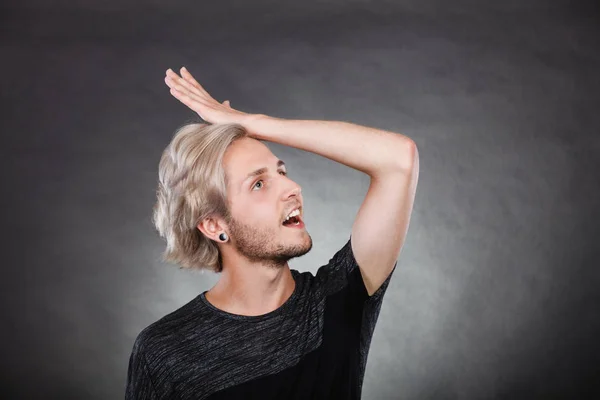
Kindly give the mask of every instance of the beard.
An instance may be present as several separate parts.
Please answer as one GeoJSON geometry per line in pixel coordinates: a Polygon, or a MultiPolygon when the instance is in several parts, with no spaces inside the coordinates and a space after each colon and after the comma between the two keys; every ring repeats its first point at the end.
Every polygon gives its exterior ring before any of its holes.
{"type": "Polygon", "coordinates": [[[290,259],[299,257],[309,252],[312,248],[312,239],[306,230],[299,232],[295,232],[295,237],[291,231],[288,238],[283,239],[281,231],[275,228],[259,227],[252,225],[248,225],[231,218],[229,225],[230,235],[237,252],[245,258],[252,262],[259,262],[265,264],[269,267],[276,269],[283,267],[290,259]]]}

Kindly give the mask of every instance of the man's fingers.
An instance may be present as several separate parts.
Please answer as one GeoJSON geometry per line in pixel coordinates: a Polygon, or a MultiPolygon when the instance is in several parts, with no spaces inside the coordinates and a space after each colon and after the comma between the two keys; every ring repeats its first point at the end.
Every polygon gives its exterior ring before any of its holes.
{"type": "MultiPolygon", "coordinates": [[[[181,69],[181,77],[176,73],[170,69],[167,70],[165,80],[170,89],[170,93],[182,103],[198,114],[202,119],[207,120],[200,114],[212,111],[216,105],[222,104],[213,99],[183,66],[181,69]]],[[[231,109],[229,99],[222,103],[231,109]]]]}
{"type": "Polygon", "coordinates": [[[199,100],[211,100],[216,101],[204,89],[191,75],[188,71],[183,68],[181,70],[182,78],[169,68],[167,71],[167,75],[175,85],[180,85],[175,87],[181,91],[189,94],[190,96],[195,97],[199,100]],[[182,77],[190,77],[185,79],[182,77]]]}
{"type": "Polygon", "coordinates": [[[183,91],[183,89],[184,89],[193,93],[193,92],[197,92],[197,89],[188,82],[183,79],[173,72],[174,71],[169,70],[167,72],[167,76],[175,87],[179,90],[183,91]]]}
{"type": "Polygon", "coordinates": [[[186,80],[192,84],[194,86],[199,89],[203,89],[201,86],[194,78],[185,67],[182,67],[180,70],[181,76],[186,80]]]}
{"type": "Polygon", "coordinates": [[[180,70],[181,76],[194,87],[201,91],[204,94],[209,97],[211,97],[208,93],[195,79],[184,66],[180,70]]]}
{"type": "Polygon", "coordinates": [[[189,96],[189,97],[193,98],[197,100],[202,100],[202,94],[198,92],[198,90],[190,85],[190,84],[177,76],[174,80],[171,74],[165,78],[165,82],[169,87],[189,96]]]}
{"type": "Polygon", "coordinates": [[[201,102],[175,89],[171,88],[170,93],[181,102],[192,110],[196,112],[196,113],[200,113],[202,104],[201,102]]]}

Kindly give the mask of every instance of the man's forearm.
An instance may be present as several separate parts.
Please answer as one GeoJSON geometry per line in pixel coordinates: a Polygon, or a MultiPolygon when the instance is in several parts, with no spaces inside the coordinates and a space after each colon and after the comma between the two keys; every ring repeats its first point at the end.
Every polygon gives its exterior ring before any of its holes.
{"type": "Polygon", "coordinates": [[[396,172],[400,169],[410,170],[413,166],[415,150],[415,144],[411,139],[403,135],[340,121],[301,120],[281,119],[264,115],[254,115],[243,124],[254,138],[293,147],[320,155],[365,173],[372,177],[376,177],[387,172],[396,172]]]}

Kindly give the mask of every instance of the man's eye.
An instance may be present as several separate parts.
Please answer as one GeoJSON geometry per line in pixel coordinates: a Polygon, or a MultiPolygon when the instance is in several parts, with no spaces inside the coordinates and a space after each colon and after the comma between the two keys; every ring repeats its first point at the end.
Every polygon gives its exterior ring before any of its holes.
{"type": "MultiPolygon", "coordinates": [[[[253,190],[257,186],[259,182],[263,182],[263,180],[258,180],[253,186],[253,190]]],[[[285,171],[279,171],[279,173],[284,174],[282,175],[287,176],[287,172],[285,171]]]]}

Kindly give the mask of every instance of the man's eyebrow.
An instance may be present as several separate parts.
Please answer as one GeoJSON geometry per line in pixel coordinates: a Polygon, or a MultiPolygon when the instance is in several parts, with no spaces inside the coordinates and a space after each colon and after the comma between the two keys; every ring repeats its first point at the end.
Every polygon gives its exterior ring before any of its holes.
{"type": "MultiPolygon", "coordinates": [[[[244,180],[243,179],[242,184],[252,177],[260,176],[268,171],[268,167],[262,167],[248,174],[244,180]]],[[[277,167],[284,166],[285,166],[285,162],[281,160],[278,160],[277,165],[277,167]]]]}

